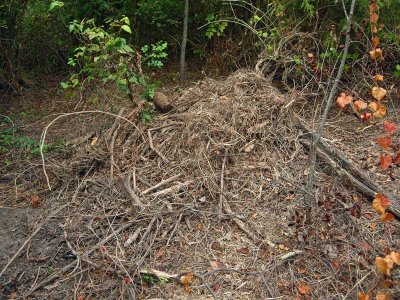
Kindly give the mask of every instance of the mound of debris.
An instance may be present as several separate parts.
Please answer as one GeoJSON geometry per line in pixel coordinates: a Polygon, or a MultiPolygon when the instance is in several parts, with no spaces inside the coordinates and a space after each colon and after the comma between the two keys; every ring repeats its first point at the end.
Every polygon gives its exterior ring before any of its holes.
{"type": "MultiPolygon", "coordinates": [[[[90,134],[81,140],[70,163],[46,165],[50,185],[58,187],[57,195],[46,204],[47,214],[38,228],[43,234],[30,237],[31,251],[35,251],[35,245],[45,244],[36,255],[46,260],[29,260],[30,268],[41,266],[36,273],[11,277],[16,268],[8,268],[7,275],[19,285],[18,294],[25,297],[55,299],[186,299],[188,293],[192,299],[276,299],[333,299],[354,296],[360,288],[367,287],[372,280],[370,265],[380,247],[363,227],[354,227],[360,220],[353,218],[336,198],[347,198],[343,185],[325,173],[318,173],[318,205],[311,224],[304,223],[305,193],[302,188],[307,180],[307,152],[299,141],[303,133],[297,126],[299,115],[307,101],[282,95],[263,77],[256,73],[242,70],[223,80],[206,79],[190,87],[176,100],[172,111],[155,117],[149,124],[137,122],[138,110],[121,109],[110,129],[99,135],[90,134]],[[62,182],[71,182],[71,178],[76,178],[75,184],[64,186],[62,182]],[[52,243],[40,240],[45,235],[52,243]]],[[[376,224],[375,229],[385,225],[376,224]]]]}

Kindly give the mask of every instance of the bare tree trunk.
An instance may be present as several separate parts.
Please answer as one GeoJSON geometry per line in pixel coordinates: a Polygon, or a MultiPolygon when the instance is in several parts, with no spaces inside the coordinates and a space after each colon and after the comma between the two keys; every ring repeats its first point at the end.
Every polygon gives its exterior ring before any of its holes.
{"type": "Polygon", "coordinates": [[[187,37],[188,25],[189,5],[189,0],[185,0],[184,16],[183,31],[181,48],[180,67],[180,76],[179,80],[180,82],[180,86],[184,86],[185,76],[185,61],[186,51],[187,37]]]}

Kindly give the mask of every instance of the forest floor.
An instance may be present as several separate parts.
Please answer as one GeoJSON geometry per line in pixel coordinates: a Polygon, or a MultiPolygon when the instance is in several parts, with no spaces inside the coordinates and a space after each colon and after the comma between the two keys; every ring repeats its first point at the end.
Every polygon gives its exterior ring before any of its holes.
{"type": "MultiPolygon", "coordinates": [[[[60,94],[56,80],[25,91],[21,95],[2,99],[1,116],[10,118],[18,136],[32,138],[37,141],[45,134],[45,143],[51,146],[42,156],[13,146],[0,154],[0,299],[333,299],[356,299],[360,291],[391,294],[393,299],[400,299],[400,268],[393,268],[390,278],[376,272],[375,258],[400,249],[400,225],[398,221],[381,222],[371,205],[372,199],[362,194],[335,173],[326,162],[319,161],[315,186],[316,195],[311,222],[305,222],[309,159],[307,151],[300,142],[304,133],[297,125],[300,121],[314,127],[313,116],[321,110],[321,101],[311,101],[295,91],[285,93],[276,89],[266,78],[247,70],[240,70],[228,77],[216,80],[207,78],[192,83],[180,93],[170,87],[163,90],[172,100],[175,109],[165,114],[157,113],[150,122],[141,123],[139,110],[132,108],[124,98],[110,89],[94,88],[82,94],[60,94]]],[[[325,128],[324,141],[345,155],[355,166],[383,188],[400,197],[400,168],[380,169],[377,137],[382,134],[383,120],[367,123],[333,106],[325,128]]],[[[389,115],[397,116],[400,109],[392,104],[389,115]]],[[[1,131],[11,124],[3,121],[1,131]]]]}

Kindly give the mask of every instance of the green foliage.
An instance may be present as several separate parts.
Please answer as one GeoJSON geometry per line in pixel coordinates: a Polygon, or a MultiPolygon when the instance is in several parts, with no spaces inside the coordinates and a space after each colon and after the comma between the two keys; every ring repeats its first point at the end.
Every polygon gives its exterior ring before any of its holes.
{"type": "MultiPolygon", "coordinates": [[[[38,142],[31,138],[26,136],[18,137],[15,135],[16,131],[14,127],[11,127],[0,131],[0,153],[5,153],[9,151],[13,148],[17,148],[27,150],[32,154],[36,154],[40,153],[40,146],[38,142]]],[[[47,152],[49,149],[49,145],[45,144],[42,151],[47,152]]]]}
{"type": "Polygon", "coordinates": [[[229,24],[225,21],[218,21],[218,16],[214,14],[208,14],[206,18],[206,22],[208,23],[205,35],[208,39],[210,39],[214,36],[221,36],[224,32],[228,25],[229,24]]]}
{"type": "Polygon", "coordinates": [[[396,65],[395,70],[393,74],[395,77],[400,78],[400,65],[396,65]]]}
{"type": "Polygon", "coordinates": [[[142,64],[145,63],[147,67],[160,68],[163,66],[163,61],[167,56],[165,50],[167,47],[167,42],[159,42],[155,44],[142,46],[141,51],[136,50],[128,44],[127,40],[124,36],[131,33],[129,18],[125,16],[117,20],[107,20],[108,28],[96,25],[94,19],[80,22],[74,21],[69,26],[70,32],[76,35],[81,42],[80,46],[75,48],[73,56],[69,58],[68,64],[76,70],[70,77],[69,81],[60,83],[63,89],[71,88],[75,88],[82,85],[86,82],[96,79],[103,83],[114,82],[118,88],[128,95],[132,94],[132,87],[136,85],[141,86],[144,98],[154,98],[155,85],[150,82],[148,76],[142,72],[142,64]]]}
{"type": "Polygon", "coordinates": [[[140,113],[140,119],[142,123],[146,123],[150,122],[153,118],[154,110],[152,107],[148,106],[143,108],[142,109],[140,113]]]}

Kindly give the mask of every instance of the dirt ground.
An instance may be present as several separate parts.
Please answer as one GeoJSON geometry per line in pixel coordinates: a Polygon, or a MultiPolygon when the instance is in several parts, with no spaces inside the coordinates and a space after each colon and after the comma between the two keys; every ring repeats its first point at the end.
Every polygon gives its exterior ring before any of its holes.
{"type": "MultiPolygon", "coordinates": [[[[47,127],[45,143],[63,145],[41,157],[20,149],[11,149],[0,156],[0,299],[330,299],[357,299],[358,292],[387,293],[400,300],[400,267],[394,267],[390,277],[381,275],[376,271],[375,258],[400,249],[400,227],[398,221],[381,222],[371,205],[371,199],[360,193],[349,182],[341,179],[323,160],[318,163],[311,223],[305,222],[307,193],[304,189],[309,171],[308,151],[299,143],[302,133],[296,125],[299,119],[311,125],[317,104],[293,93],[282,93],[258,74],[243,70],[219,80],[207,79],[193,83],[178,95],[170,89],[164,90],[173,100],[174,110],[165,114],[158,114],[148,123],[138,122],[139,114],[121,96],[105,89],[94,89],[84,94],[61,95],[54,83],[26,91],[20,97],[2,98],[1,115],[12,116],[18,133],[39,140],[47,127]]],[[[380,150],[375,141],[382,132],[382,121],[366,123],[333,107],[326,125],[325,141],[343,153],[375,182],[399,197],[399,167],[383,171],[378,166],[380,150]]],[[[395,104],[388,115],[397,116],[400,110],[395,104]]]]}

